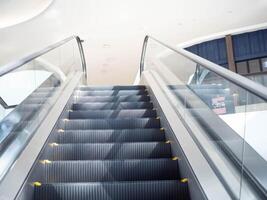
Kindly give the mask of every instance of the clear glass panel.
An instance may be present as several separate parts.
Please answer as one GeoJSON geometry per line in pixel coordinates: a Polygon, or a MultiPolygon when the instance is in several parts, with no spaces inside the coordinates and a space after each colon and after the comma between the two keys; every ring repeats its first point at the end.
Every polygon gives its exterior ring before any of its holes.
{"type": "Polygon", "coordinates": [[[245,77],[253,81],[263,85],[267,87],[267,74],[266,72],[262,72],[258,74],[254,74],[250,75],[249,74],[245,77]]]}
{"type": "Polygon", "coordinates": [[[56,48],[13,71],[0,77],[0,150],[0,180],[1,180],[10,167],[27,144],[30,139],[34,134],[36,130],[62,92],[64,87],[73,76],[75,71],[82,71],[79,51],[76,40],[72,40],[57,48],[56,48]]]}
{"type": "MultiPolygon", "coordinates": [[[[258,123],[262,123],[259,112],[265,112],[267,108],[265,101],[254,95],[248,91],[238,86],[206,68],[163,45],[151,39],[148,41],[144,63],[144,69],[148,71],[158,80],[162,80],[160,84],[163,90],[183,118],[186,126],[190,128],[192,136],[202,151],[206,158],[210,161],[211,165],[234,199],[241,199],[241,191],[246,191],[246,197],[250,197],[259,198],[254,192],[247,192],[251,185],[247,178],[243,173],[252,173],[252,177],[257,175],[255,170],[249,169],[252,167],[245,160],[252,155],[250,150],[246,155],[246,150],[250,145],[254,151],[253,157],[261,158],[261,153],[254,136],[248,137],[251,133],[253,129],[248,133],[248,127],[255,126],[254,122],[247,120],[251,118],[251,113],[256,112],[254,120],[259,120],[258,123]]],[[[261,140],[264,138],[260,134],[257,140],[261,140]]],[[[267,167],[262,164],[263,169],[267,172],[267,167]]],[[[264,148],[266,151],[267,156],[267,148],[264,148]]]]}

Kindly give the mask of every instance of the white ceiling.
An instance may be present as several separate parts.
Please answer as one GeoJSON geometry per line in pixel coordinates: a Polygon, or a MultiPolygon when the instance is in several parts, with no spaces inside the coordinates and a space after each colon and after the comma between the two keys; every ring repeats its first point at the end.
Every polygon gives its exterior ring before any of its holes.
{"type": "Polygon", "coordinates": [[[38,15],[42,12],[49,7],[53,0],[1,0],[0,3],[0,28],[4,28],[10,26],[26,21],[38,15]]]}
{"type": "Polygon", "coordinates": [[[223,0],[219,1],[211,0],[167,0],[136,0],[132,1],[126,0],[114,0],[110,1],[104,0],[55,0],[53,4],[42,14],[35,18],[27,22],[0,30],[0,65],[27,53],[31,52],[70,35],[77,34],[81,36],[86,42],[84,43],[90,83],[95,84],[132,84],[138,69],[143,39],[146,34],[150,34],[157,38],[170,44],[175,45],[196,38],[228,30],[267,22],[267,0],[223,0]]]}

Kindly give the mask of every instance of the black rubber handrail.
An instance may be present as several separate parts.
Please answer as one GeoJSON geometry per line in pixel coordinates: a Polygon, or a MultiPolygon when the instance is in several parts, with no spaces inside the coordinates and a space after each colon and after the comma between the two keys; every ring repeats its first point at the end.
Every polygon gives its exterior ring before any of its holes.
{"type": "Polygon", "coordinates": [[[81,40],[79,36],[70,36],[70,37],[48,46],[45,48],[41,50],[31,54],[13,62],[9,63],[8,64],[1,67],[0,68],[0,77],[6,74],[19,68],[25,64],[53,50],[65,44],[70,41],[75,40],[76,40],[77,44],[79,49],[82,66],[82,70],[84,74],[85,78],[86,81],[87,79],[87,71],[86,62],[84,54],[84,52],[82,44],[83,40],[81,40]]]}

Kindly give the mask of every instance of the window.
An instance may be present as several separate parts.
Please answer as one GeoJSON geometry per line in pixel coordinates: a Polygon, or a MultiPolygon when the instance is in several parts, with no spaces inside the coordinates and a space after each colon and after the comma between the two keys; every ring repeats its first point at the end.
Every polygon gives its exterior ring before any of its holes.
{"type": "Polygon", "coordinates": [[[267,57],[262,58],[256,59],[255,59],[239,62],[236,63],[236,69],[238,74],[244,75],[251,74],[255,74],[260,73],[267,72],[267,57]]]}
{"type": "Polygon", "coordinates": [[[254,59],[256,60],[252,60],[248,61],[249,71],[249,73],[256,73],[261,72],[260,60],[258,59],[254,59]]]}
{"type": "Polygon", "coordinates": [[[267,58],[262,58],[261,61],[262,71],[267,71],[267,58]]]}
{"type": "Polygon", "coordinates": [[[237,73],[240,74],[248,74],[248,71],[247,62],[238,62],[240,63],[236,63],[237,73]]]}

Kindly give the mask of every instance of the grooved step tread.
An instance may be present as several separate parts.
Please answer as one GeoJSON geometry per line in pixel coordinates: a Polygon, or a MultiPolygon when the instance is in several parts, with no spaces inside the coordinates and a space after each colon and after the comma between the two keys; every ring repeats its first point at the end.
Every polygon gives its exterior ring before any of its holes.
{"type": "Polygon", "coordinates": [[[142,90],[142,89],[140,90],[110,90],[92,91],[76,91],[75,90],[74,95],[83,96],[117,96],[134,95],[144,95],[148,94],[146,90],[142,90]]]}
{"type": "Polygon", "coordinates": [[[100,102],[102,103],[75,103],[72,105],[72,109],[75,110],[102,110],[119,109],[151,109],[153,108],[153,104],[150,102],[124,102],[110,103],[106,103],[100,102]]]}
{"type": "Polygon", "coordinates": [[[170,159],[150,159],[146,160],[107,160],[85,161],[55,161],[49,164],[45,164],[43,167],[45,172],[44,176],[45,178],[45,182],[82,182],[115,181],[129,181],[152,180],[172,180],[179,179],[178,168],[178,163],[170,159]]]}
{"type": "Polygon", "coordinates": [[[50,156],[46,159],[51,160],[92,160],[125,159],[138,159],[161,158],[171,158],[171,148],[170,144],[167,144],[163,142],[139,142],[137,143],[103,143],[69,144],[59,144],[58,146],[50,147],[48,152],[50,156]]]}
{"type": "Polygon", "coordinates": [[[158,129],[124,129],[120,130],[116,129],[112,130],[109,129],[105,130],[99,130],[95,129],[97,130],[67,130],[63,133],[58,133],[58,135],[56,141],[58,143],[105,143],[128,142],[147,142],[152,141],[150,142],[159,141],[163,141],[165,140],[165,136],[164,131],[162,131],[158,129]]]}
{"type": "Polygon", "coordinates": [[[136,110],[130,109],[125,109],[123,110],[101,110],[81,111],[75,111],[69,112],[69,119],[91,119],[110,118],[114,118],[112,119],[121,118],[146,118],[150,117],[150,118],[154,117],[154,119],[157,115],[156,111],[155,110],[147,109],[134,109],[136,110]]]}
{"type": "Polygon", "coordinates": [[[134,86],[130,85],[128,86],[81,86],[76,89],[79,90],[83,90],[87,91],[88,90],[134,90],[143,89],[143,90],[147,88],[143,85],[138,85],[134,86]]]}
{"type": "MultiPolygon", "coordinates": [[[[28,194],[29,188],[24,188],[25,193],[21,195],[24,200],[32,199],[30,194],[34,194],[34,200],[159,200],[189,200],[188,184],[180,182],[179,162],[172,158],[171,144],[166,142],[164,129],[160,129],[161,125],[148,92],[144,85],[137,86],[80,86],[74,91],[70,101],[74,102],[64,110],[63,117],[58,120],[52,136],[40,157],[41,161],[31,173],[30,179],[41,183],[35,184],[33,193],[28,194]]],[[[34,93],[23,109],[28,110],[36,107],[31,103],[42,103],[44,98],[49,96],[46,92],[52,88],[43,88],[34,93]]]]}
{"type": "Polygon", "coordinates": [[[42,200],[60,200],[58,199],[70,200],[134,200],[189,200],[188,188],[187,184],[181,183],[175,180],[167,180],[165,181],[145,181],[125,182],[117,183],[119,182],[104,183],[106,182],[88,183],[62,183],[44,184],[39,187],[35,187],[35,199],[42,200]]]}
{"type": "Polygon", "coordinates": [[[66,121],[62,120],[59,123],[59,127],[66,130],[85,129],[127,129],[148,128],[160,128],[160,121],[159,119],[151,118],[137,118],[133,119],[74,119],[66,121]]]}
{"type": "Polygon", "coordinates": [[[150,97],[147,95],[128,95],[124,96],[74,96],[74,99],[76,103],[81,103],[98,102],[133,102],[138,102],[142,101],[144,102],[148,102],[150,101],[150,97]]]}

